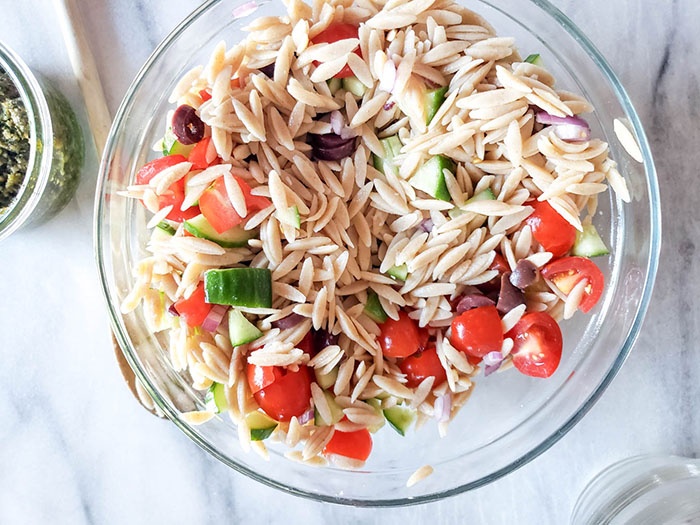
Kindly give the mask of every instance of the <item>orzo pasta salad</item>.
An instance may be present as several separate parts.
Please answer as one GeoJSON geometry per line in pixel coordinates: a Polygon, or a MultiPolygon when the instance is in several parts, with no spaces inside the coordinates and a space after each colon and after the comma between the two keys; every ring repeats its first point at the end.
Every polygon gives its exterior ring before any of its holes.
{"type": "MultiPolygon", "coordinates": [[[[560,90],[538,54],[522,59],[511,38],[497,35],[483,18],[453,0],[318,0],[311,4],[288,0],[286,16],[257,18],[247,26],[248,38],[230,47],[219,42],[207,63],[186,73],[175,87],[158,158],[142,166],[125,195],[139,199],[152,214],[148,256],[137,265],[135,286],[122,303],[124,314],[141,307],[152,331],[167,334],[171,363],[202,393],[203,409],[183,415],[196,424],[225,411],[236,424],[242,445],[266,456],[265,439],[286,443],[292,459],[323,466],[330,458],[341,467],[360,467],[370,455],[373,432],[397,432],[402,435],[435,419],[442,435],[473,390],[475,377],[510,368],[537,379],[552,376],[560,363],[563,346],[559,322],[594,308],[604,289],[603,273],[591,259],[609,252],[592,223],[598,196],[610,184],[623,200],[630,200],[627,188],[603,141],[594,138],[583,115],[594,110],[582,97],[560,90]]],[[[252,2],[235,10],[233,17],[255,8],[252,2]]],[[[412,482],[433,471],[425,465],[412,482]]]]}

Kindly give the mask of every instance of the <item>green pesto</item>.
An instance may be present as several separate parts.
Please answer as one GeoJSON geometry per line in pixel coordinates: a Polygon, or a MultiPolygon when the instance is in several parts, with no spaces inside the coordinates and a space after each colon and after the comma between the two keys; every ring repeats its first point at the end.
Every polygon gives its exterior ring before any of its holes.
{"type": "Polygon", "coordinates": [[[26,175],[30,148],[30,130],[25,107],[16,88],[9,77],[4,71],[0,70],[0,209],[6,208],[16,196],[26,175]]]}

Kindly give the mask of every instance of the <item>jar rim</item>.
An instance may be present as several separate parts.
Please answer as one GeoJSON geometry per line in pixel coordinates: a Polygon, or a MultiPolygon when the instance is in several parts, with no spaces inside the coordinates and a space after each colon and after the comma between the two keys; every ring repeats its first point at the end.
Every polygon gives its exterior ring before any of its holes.
{"type": "Polygon", "coordinates": [[[53,125],[48,104],[42,88],[38,80],[23,60],[9,47],[0,41],[0,66],[10,78],[18,91],[25,108],[30,128],[30,152],[25,175],[18,193],[8,207],[0,213],[0,241],[6,238],[24,224],[37,206],[48,183],[53,153],[53,125]],[[37,174],[34,181],[33,174],[37,174]]]}

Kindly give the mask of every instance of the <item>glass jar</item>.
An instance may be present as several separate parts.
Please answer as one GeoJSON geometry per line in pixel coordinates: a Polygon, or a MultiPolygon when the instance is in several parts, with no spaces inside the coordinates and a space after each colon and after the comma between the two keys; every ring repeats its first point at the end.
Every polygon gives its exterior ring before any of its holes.
{"type": "Polygon", "coordinates": [[[0,42],[0,67],[11,79],[18,91],[25,108],[30,129],[30,150],[25,177],[19,190],[10,205],[0,211],[0,241],[22,227],[38,224],[56,214],[70,201],[77,187],[84,158],[84,142],[81,128],[67,99],[47,81],[38,75],[34,75],[24,62],[12,51],[0,42]]]}
{"type": "Polygon", "coordinates": [[[572,525],[625,525],[696,524],[700,523],[700,460],[674,456],[646,455],[629,458],[609,467],[595,477],[586,487],[576,503],[571,520],[572,525]]]}

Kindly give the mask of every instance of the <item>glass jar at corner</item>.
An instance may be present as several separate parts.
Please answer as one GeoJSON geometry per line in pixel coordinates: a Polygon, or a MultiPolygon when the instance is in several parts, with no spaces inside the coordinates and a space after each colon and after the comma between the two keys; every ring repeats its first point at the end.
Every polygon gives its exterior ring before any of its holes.
{"type": "MultiPolygon", "coordinates": [[[[16,54],[0,42],[0,74],[13,84],[26,114],[28,131],[26,157],[26,170],[23,177],[14,178],[18,187],[8,202],[3,202],[0,208],[0,241],[20,229],[39,224],[57,213],[70,201],[77,187],[84,159],[84,142],[81,128],[67,99],[47,80],[33,73],[16,54]]],[[[8,181],[0,174],[0,183],[8,181]]]]}
{"type": "Polygon", "coordinates": [[[629,458],[612,465],[601,472],[588,484],[579,497],[572,514],[571,525],[662,525],[700,524],[700,460],[676,456],[652,455],[645,455],[629,458]]]}

